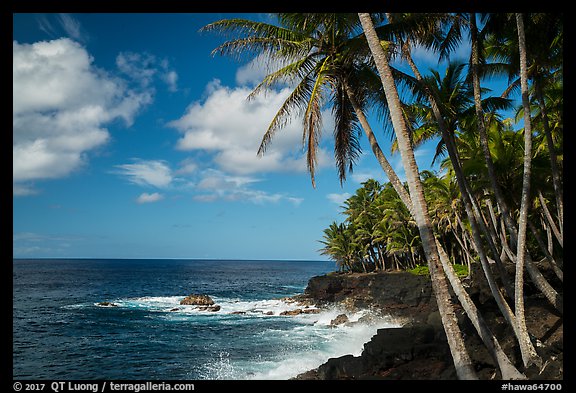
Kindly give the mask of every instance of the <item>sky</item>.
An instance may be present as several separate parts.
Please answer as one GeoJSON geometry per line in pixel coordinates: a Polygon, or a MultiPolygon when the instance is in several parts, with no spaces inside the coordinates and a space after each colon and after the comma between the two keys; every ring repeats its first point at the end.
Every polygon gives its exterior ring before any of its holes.
{"type": "MultiPolygon", "coordinates": [[[[18,258],[164,258],[326,260],[319,252],[323,231],[332,221],[342,221],[340,204],[369,178],[387,181],[363,136],[363,154],[347,181],[341,186],[333,159],[332,122],[329,108],[325,109],[315,189],[311,182],[303,156],[301,119],[296,118],[278,132],[263,157],[256,154],[267,126],[289,92],[288,87],[274,89],[247,102],[246,97],[265,74],[258,59],[239,60],[210,54],[225,38],[217,34],[199,32],[200,28],[214,21],[238,16],[264,22],[274,21],[269,14],[124,14],[24,14],[13,14],[13,257],[18,258]]],[[[384,134],[379,120],[373,115],[370,119],[385,153],[402,180],[404,176],[399,154],[390,155],[390,137],[384,134]]],[[[417,149],[416,156],[420,169],[430,169],[435,141],[417,149]]],[[[436,58],[418,50],[414,57],[423,69],[436,66],[436,58]]]]}

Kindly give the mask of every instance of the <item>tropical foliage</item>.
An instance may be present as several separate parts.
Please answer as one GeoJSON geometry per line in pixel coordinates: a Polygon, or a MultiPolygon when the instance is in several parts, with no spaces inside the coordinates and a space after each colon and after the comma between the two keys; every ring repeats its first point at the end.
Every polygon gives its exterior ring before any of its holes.
{"type": "Polygon", "coordinates": [[[365,135],[387,181],[384,185],[373,179],[366,182],[342,206],[345,218],[341,223],[333,222],[324,231],[322,252],[336,262],[340,270],[365,272],[403,269],[429,273],[458,377],[473,380],[477,376],[465,349],[448,286],[452,289],[499,368],[503,379],[525,379],[520,369],[546,365],[526,327],[524,312],[525,271],[530,283],[559,313],[563,313],[562,281],[563,277],[563,17],[558,14],[478,14],[470,13],[408,14],[307,14],[281,13],[274,24],[239,19],[221,20],[204,28],[232,35],[213,53],[260,56],[269,61],[269,73],[248,98],[284,83],[293,88],[264,133],[258,153],[263,155],[276,134],[294,117],[302,118],[302,140],[313,185],[324,110],[330,107],[334,120],[334,156],[342,183],[361,155],[361,134],[365,135]],[[514,365],[505,354],[461,282],[463,266],[470,275],[472,263],[478,265],[505,320],[511,325],[522,357],[522,365],[514,365]],[[392,149],[400,153],[407,181],[401,182],[379,145],[378,137],[367,117],[376,112],[382,121],[377,127],[394,138],[392,149]],[[442,162],[439,174],[419,170],[413,152],[423,141],[438,140],[434,159],[442,162]],[[415,46],[437,53],[438,59],[449,62],[423,75],[411,57],[415,46]],[[486,88],[486,80],[499,75],[508,78],[509,86],[498,95],[486,88]],[[460,46],[469,48],[470,57],[463,61],[450,59],[451,53],[460,46]]]}

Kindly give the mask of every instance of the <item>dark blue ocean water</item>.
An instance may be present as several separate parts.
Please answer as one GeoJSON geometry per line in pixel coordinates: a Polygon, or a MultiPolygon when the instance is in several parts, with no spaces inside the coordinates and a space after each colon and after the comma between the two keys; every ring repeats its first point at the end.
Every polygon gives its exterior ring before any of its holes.
{"type": "Polygon", "coordinates": [[[298,307],[279,299],[302,293],[310,277],[335,270],[332,262],[276,261],[150,260],[13,260],[13,373],[15,379],[195,379],[287,379],[322,363],[330,357],[361,351],[362,345],[382,326],[366,325],[331,328],[329,321],[342,310],[337,309],[292,317],[279,315],[283,311],[298,307]],[[218,312],[199,311],[193,306],[180,306],[178,302],[190,293],[209,294],[221,308],[218,312]],[[103,307],[99,302],[112,302],[116,307],[103,307]]]}

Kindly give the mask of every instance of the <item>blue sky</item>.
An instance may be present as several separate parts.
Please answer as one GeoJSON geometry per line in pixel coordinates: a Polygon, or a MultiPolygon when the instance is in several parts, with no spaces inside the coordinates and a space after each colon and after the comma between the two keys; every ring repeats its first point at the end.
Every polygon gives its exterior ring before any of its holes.
{"type": "MultiPolygon", "coordinates": [[[[245,99],[264,72],[258,64],[209,54],[223,39],[220,35],[197,32],[201,27],[216,20],[237,16],[271,22],[268,14],[27,14],[13,16],[13,255],[18,258],[54,257],[121,258],[323,259],[318,251],[323,230],[334,220],[341,221],[339,204],[369,177],[387,181],[363,139],[364,155],[347,181],[341,188],[332,156],[332,124],[327,107],[315,189],[311,185],[302,150],[300,120],[296,118],[277,135],[264,157],[258,158],[256,154],[263,132],[289,90],[279,88],[249,103],[245,99]]],[[[429,168],[434,142],[416,151],[420,169],[429,168]]],[[[389,152],[389,141],[375,117],[371,119],[384,151],[389,152]]],[[[423,68],[434,67],[437,62],[422,51],[415,56],[423,68]]],[[[403,179],[399,155],[386,155],[403,179]]]]}

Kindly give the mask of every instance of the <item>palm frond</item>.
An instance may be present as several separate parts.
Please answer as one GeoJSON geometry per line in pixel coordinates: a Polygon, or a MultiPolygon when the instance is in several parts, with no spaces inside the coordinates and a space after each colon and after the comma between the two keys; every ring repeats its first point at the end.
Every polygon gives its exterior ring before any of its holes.
{"type": "Polygon", "coordinates": [[[294,89],[284,102],[272,120],[268,128],[263,137],[258,151],[258,155],[262,155],[264,154],[269,143],[277,130],[284,127],[288,122],[294,113],[295,110],[304,110],[303,104],[307,102],[312,90],[314,79],[313,75],[309,74],[302,79],[301,81],[294,89]]]}
{"type": "Polygon", "coordinates": [[[282,67],[275,71],[268,74],[254,89],[247,98],[250,100],[254,98],[264,90],[268,89],[275,84],[282,83],[289,83],[297,79],[303,79],[313,71],[315,66],[316,55],[312,53],[307,56],[299,60],[282,67]]]}
{"type": "Polygon", "coordinates": [[[334,148],[334,155],[341,185],[346,179],[346,172],[352,172],[354,164],[355,164],[361,153],[361,148],[359,138],[361,134],[361,128],[359,127],[358,120],[351,103],[342,85],[338,83],[335,88],[332,111],[335,119],[334,138],[335,143],[334,148]]]}
{"type": "Polygon", "coordinates": [[[328,81],[326,73],[329,63],[329,57],[326,57],[320,65],[319,70],[316,74],[316,79],[311,91],[306,110],[304,114],[304,121],[303,144],[307,146],[307,165],[311,178],[312,184],[315,188],[315,169],[317,161],[317,153],[320,136],[322,115],[321,114],[321,107],[322,95],[321,90],[328,81]]]}
{"type": "Polygon", "coordinates": [[[282,56],[295,57],[310,50],[310,42],[309,38],[295,31],[282,27],[265,23],[241,19],[229,19],[218,21],[204,26],[200,31],[204,32],[215,31],[228,34],[234,37],[242,37],[229,40],[219,46],[212,51],[212,55],[218,54],[234,56],[238,57],[246,53],[264,53],[272,55],[276,52],[281,52],[282,56]]]}

